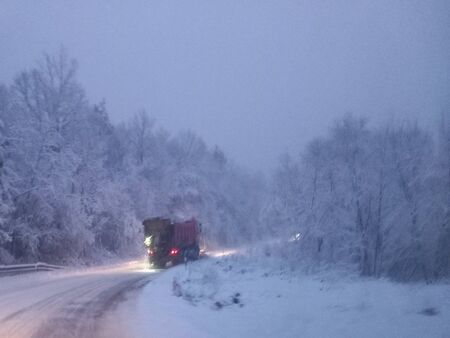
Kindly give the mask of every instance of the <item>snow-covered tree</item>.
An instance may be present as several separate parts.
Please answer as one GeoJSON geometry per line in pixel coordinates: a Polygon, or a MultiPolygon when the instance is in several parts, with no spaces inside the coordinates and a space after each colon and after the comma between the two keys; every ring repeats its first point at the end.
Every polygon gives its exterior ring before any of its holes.
{"type": "Polygon", "coordinates": [[[369,128],[364,120],[347,115],[335,124],[326,138],[313,140],[298,159],[281,162],[272,184],[273,189],[272,203],[266,214],[265,222],[269,228],[280,227],[279,233],[299,232],[303,235],[300,247],[301,257],[329,263],[344,263],[355,266],[362,275],[375,276],[387,275],[401,280],[420,279],[430,280],[448,274],[448,245],[449,241],[448,222],[449,191],[448,154],[448,125],[441,121],[438,147],[433,140],[432,136],[415,124],[369,128]]]}

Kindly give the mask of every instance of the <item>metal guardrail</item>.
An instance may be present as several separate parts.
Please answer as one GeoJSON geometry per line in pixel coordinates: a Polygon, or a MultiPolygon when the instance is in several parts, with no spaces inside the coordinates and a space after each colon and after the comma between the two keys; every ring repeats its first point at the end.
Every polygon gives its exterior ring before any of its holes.
{"type": "Polygon", "coordinates": [[[17,274],[34,272],[43,271],[50,271],[63,269],[66,267],[62,266],[54,265],[41,262],[37,262],[39,263],[31,264],[8,265],[0,265],[0,276],[5,275],[12,275],[17,274]]]}

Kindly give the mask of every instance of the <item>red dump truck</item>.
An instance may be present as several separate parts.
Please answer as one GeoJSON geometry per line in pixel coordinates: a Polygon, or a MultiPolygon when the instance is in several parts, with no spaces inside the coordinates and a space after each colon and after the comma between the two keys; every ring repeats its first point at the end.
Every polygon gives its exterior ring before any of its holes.
{"type": "Polygon", "coordinates": [[[144,242],[147,252],[150,265],[157,267],[165,267],[170,264],[173,265],[189,260],[194,260],[198,259],[200,250],[199,247],[199,237],[201,230],[201,226],[195,218],[182,222],[174,223],[169,219],[157,217],[143,220],[144,232],[144,242]]]}

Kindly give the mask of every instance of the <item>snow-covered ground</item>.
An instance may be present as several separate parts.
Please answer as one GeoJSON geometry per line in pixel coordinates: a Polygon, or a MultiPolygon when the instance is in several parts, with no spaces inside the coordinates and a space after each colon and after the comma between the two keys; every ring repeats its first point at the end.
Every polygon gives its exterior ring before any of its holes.
{"type": "Polygon", "coordinates": [[[302,274],[271,265],[265,266],[262,260],[254,263],[250,258],[230,256],[203,260],[186,266],[179,266],[168,270],[147,285],[137,302],[137,314],[130,316],[130,324],[133,330],[131,336],[142,337],[265,337],[346,337],[396,337],[450,337],[450,285],[445,283],[433,285],[415,284],[399,284],[384,280],[365,280],[344,272],[307,274],[302,274]]]}

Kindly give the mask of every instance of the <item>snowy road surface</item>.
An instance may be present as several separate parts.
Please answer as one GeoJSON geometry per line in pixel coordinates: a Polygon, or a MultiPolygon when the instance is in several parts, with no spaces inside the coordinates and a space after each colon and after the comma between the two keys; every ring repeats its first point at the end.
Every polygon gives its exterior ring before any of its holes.
{"type": "Polygon", "coordinates": [[[114,267],[76,271],[41,273],[0,278],[0,338],[53,337],[145,338],[149,337],[180,338],[277,337],[284,338],[448,338],[450,330],[450,284],[445,282],[428,285],[421,283],[400,284],[380,279],[364,279],[345,270],[319,271],[310,275],[281,265],[278,260],[266,257],[227,256],[225,252],[217,257],[171,268],[160,274],[155,270],[147,270],[137,262],[114,267]],[[179,285],[178,292],[174,292],[174,281],[179,285]]]}
{"type": "Polygon", "coordinates": [[[132,301],[140,289],[157,275],[156,271],[150,272],[136,262],[114,267],[75,272],[42,273],[0,278],[0,337],[108,337],[127,337],[129,333],[118,314],[118,305],[125,300],[132,301]]]}

